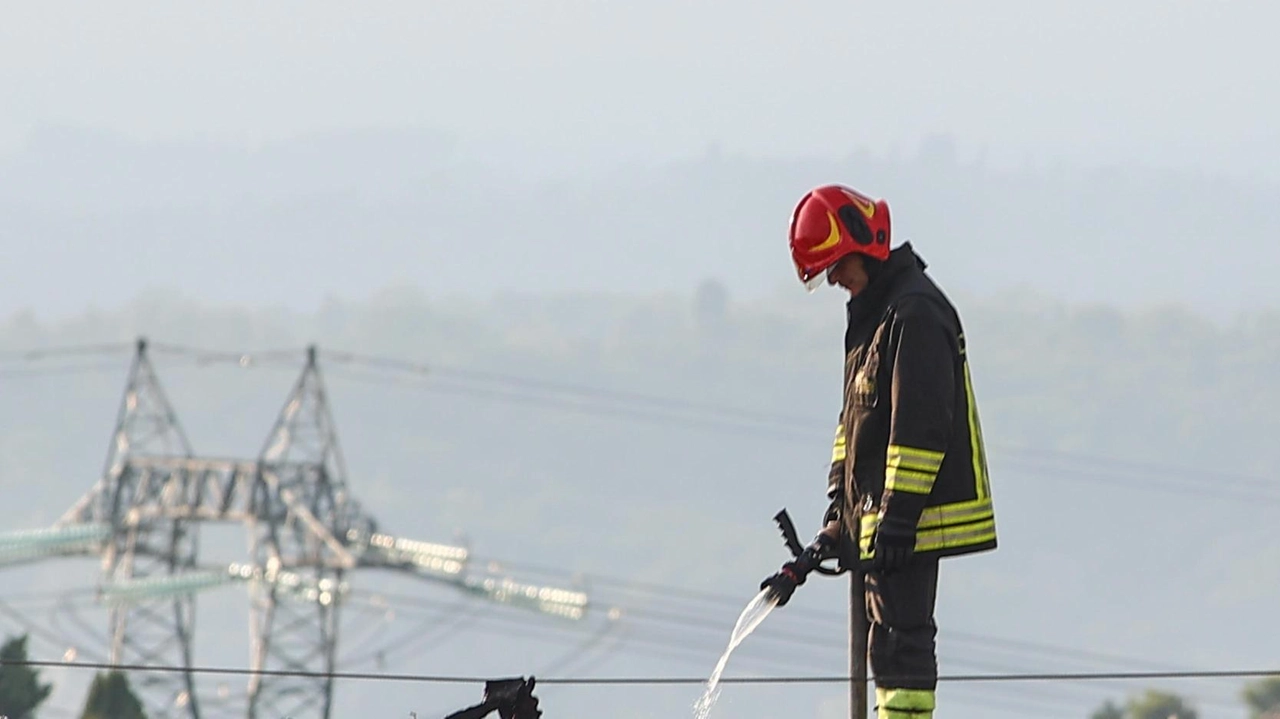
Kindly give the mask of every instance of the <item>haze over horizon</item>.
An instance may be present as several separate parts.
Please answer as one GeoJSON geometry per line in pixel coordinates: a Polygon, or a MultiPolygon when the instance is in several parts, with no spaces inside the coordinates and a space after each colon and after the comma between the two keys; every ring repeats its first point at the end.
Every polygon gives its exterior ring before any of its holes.
{"type": "Polygon", "coordinates": [[[782,240],[791,206],[807,187],[831,180],[853,184],[890,199],[899,239],[914,239],[949,288],[981,295],[1021,287],[1068,302],[1132,307],[1179,303],[1216,318],[1280,304],[1270,273],[1280,221],[1272,198],[1280,184],[1280,107],[1266,31],[1280,16],[1274,5],[1145,0],[1117,6],[1096,0],[1008,12],[998,3],[853,8],[833,1],[786,8],[765,2],[680,4],[665,0],[640,7],[591,3],[381,4],[377,11],[354,16],[341,3],[155,9],[142,2],[82,6],[70,14],[36,4],[15,8],[0,37],[0,233],[9,259],[0,278],[0,307],[57,317],[122,306],[146,289],[177,289],[200,303],[316,309],[327,295],[360,300],[388,286],[411,285],[433,295],[489,296],[504,291],[689,292],[705,278],[719,279],[736,297],[794,290],[782,240]]]}
{"type": "MultiPolygon", "coordinates": [[[[152,339],[158,373],[199,454],[254,457],[310,343],[317,342],[355,496],[394,534],[431,541],[474,538],[477,553],[542,578],[615,577],[590,591],[633,614],[570,631],[408,579],[360,574],[343,630],[342,668],[432,673],[649,676],[709,672],[739,609],[785,555],[769,517],[786,505],[804,532],[820,517],[842,362],[840,292],[803,293],[785,248],[793,204],[814,185],[840,181],[889,200],[896,244],[910,240],[963,314],[991,464],[1002,548],[944,569],[940,656],[947,673],[1259,667],[1276,654],[1265,627],[1280,602],[1276,413],[1280,400],[1280,95],[1279,4],[1198,0],[1048,3],[642,2],[341,3],[334,1],[168,5],[123,0],[111,3],[11,3],[0,26],[0,483],[13,529],[45,528],[100,478],[134,337],[152,339]],[[634,580],[674,591],[639,593],[634,580]]],[[[24,588],[23,612],[0,613],[3,635],[53,625],[31,644],[37,660],[103,649],[108,622],[94,596],[98,559],[1,567],[0,581],[24,588]]],[[[739,650],[730,674],[844,672],[846,584],[814,581],[739,650]]],[[[1100,704],[1155,685],[1148,682],[945,685],[946,716],[1080,719],[1100,704]]],[[[697,687],[575,687],[539,685],[547,718],[686,716],[697,687]]],[[[476,688],[368,681],[338,688],[342,713],[434,717],[478,700],[476,688]]],[[[843,717],[844,687],[795,685],[727,688],[718,715],[843,717]]],[[[199,598],[199,662],[239,667],[247,661],[247,601],[231,589],[199,598]]],[[[1202,719],[1236,719],[1241,681],[1226,679],[1159,684],[1196,702],[1202,719]]],[[[66,666],[41,673],[56,686],[49,714],[78,712],[91,671],[66,666]]],[[[243,560],[243,529],[203,527],[201,561],[243,560]]]]}

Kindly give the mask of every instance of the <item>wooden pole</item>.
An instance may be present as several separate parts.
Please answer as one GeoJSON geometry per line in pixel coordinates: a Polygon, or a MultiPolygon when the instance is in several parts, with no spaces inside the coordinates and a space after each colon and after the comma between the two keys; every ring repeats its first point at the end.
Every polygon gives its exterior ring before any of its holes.
{"type": "Polygon", "coordinates": [[[850,644],[849,662],[851,679],[850,688],[850,719],[867,719],[868,705],[868,694],[867,645],[869,629],[866,609],[865,590],[865,573],[858,569],[850,570],[849,640],[850,644]]]}

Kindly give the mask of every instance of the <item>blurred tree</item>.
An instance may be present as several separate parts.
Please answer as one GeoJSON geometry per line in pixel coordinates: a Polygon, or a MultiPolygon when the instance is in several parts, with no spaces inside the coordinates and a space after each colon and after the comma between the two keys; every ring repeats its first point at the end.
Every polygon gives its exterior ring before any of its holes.
{"type": "Polygon", "coordinates": [[[141,703],[133,692],[125,675],[117,670],[106,673],[99,673],[94,679],[89,691],[84,710],[81,715],[81,719],[146,719],[141,703]]]}
{"type": "Polygon", "coordinates": [[[1177,695],[1156,690],[1148,690],[1140,696],[1132,698],[1127,702],[1127,712],[1130,719],[1198,719],[1198,714],[1185,700],[1177,695]]]}
{"type": "Polygon", "coordinates": [[[1280,676],[1261,679],[1246,684],[1242,694],[1249,711],[1249,719],[1280,719],[1280,676]]]}
{"type": "Polygon", "coordinates": [[[0,649],[0,693],[0,715],[12,719],[32,719],[36,708],[48,698],[52,688],[50,684],[39,685],[37,670],[23,664],[28,660],[26,645],[28,638],[26,634],[19,637],[9,638],[0,649]]]}

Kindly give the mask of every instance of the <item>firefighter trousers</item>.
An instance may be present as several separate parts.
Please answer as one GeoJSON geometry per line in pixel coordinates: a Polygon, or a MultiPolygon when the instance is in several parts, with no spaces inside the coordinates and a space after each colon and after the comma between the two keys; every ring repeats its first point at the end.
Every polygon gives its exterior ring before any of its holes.
{"type": "Polygon", "coordinates": [[[938,559],[917,557],[905,567],[887,575],[871,572],[866,575],[866,606],[870,628],[868,640],[869,665],[876,682],[876,702],[879,719],[930,719],[934,708],[937,678],[935,609],[938,577],[938,559]]]}

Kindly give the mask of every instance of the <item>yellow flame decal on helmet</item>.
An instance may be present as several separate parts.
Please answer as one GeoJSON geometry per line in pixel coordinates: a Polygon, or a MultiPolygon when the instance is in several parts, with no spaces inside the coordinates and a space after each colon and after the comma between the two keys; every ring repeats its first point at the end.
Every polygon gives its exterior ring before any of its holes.
{"type": "Polygon", "coordinates": [[[811,252],[821,252],[835,247],[841,239],[839,226],[835,217],[832,213],[827,212],[830,225],[829,234],[825,241],[811,248],[811,252]]]}
{"type": "Polygon", "coordinates": [[[875,204],[861,198],[854,198],[854,203],[867,219],[872,219],[875,214],[875,204]]]}
{"type": "Polygon", "coordinates": [[[868,220],[874,217],[876,209],[874,202],[846,188],[841,190],[868,220]]]}

